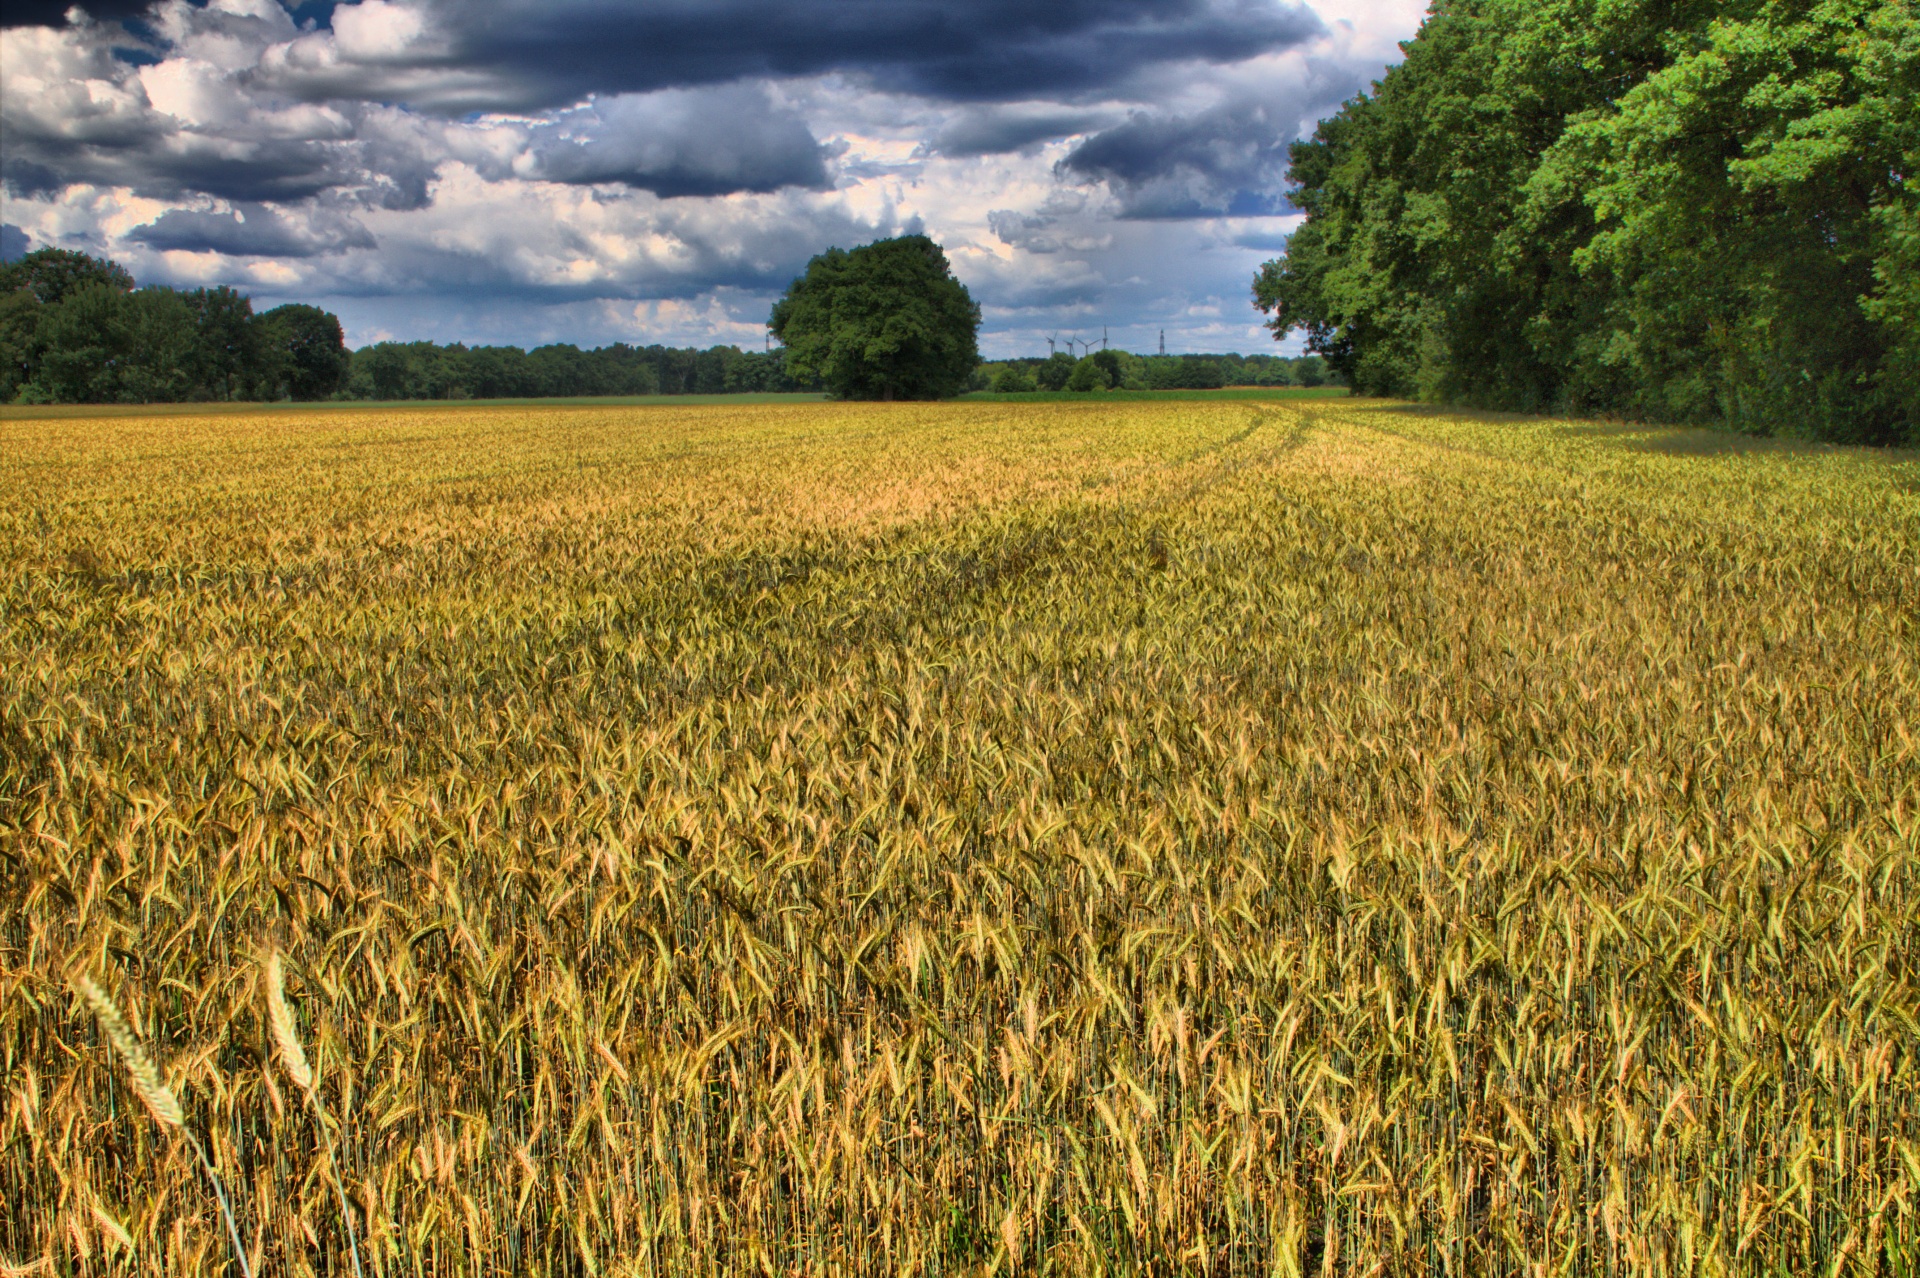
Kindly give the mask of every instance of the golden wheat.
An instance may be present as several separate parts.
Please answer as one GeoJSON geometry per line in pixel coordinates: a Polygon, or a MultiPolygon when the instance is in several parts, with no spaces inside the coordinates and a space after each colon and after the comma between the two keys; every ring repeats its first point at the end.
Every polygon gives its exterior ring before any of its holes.
{"type": "Polygon", "coordinates": [[[323,1147],[326,1176],[337,1197],[342,1223],[349,1239],[349,1258],[356,1278],[362,1274],[357,1237],[345,1192],[335,1169],[337,1160],[328,1126],[328,1116],[315,1084],[316,1080],[297,1032],[292,1008],[286,997],[281,957],[277,949],[270,950],[264,972],[267,998],[269,1029],[283,1067],[302,1092],[306,1104],[312,1109],[323,1147]]]}
{"type": "MultiPolygon", "coordinates": [[[[262,1272],[401,1275],[984,1274],[1920,1275],[1920,460],[1577,423],[1480,419],[1349,401],[369,411],[0,423],[0,1202],[0,1256],[32,1273],[219,1274],[231,1249],[192,1208],[192,1167],[143,1124],[108,1125],[116,1083],[62,1011],[66,974],[112,963],[174,1074],[176,1126],[200,1135],[262,1272]]],[[[128,1073],[142,1038],[98,1017],[128,1073]]]]}
{"type": "Polygon", "coordinates": [[[180,1130],[184,1125],[184,1111],[173,1091],[169,1088],[115,1002],[90,978],[82,976],[75,980],[75,988],[90,1007],[123,1065],[136,1091],[156,1121],[167,1129],[180,1130]]]}
{"type": "Polygon", "coordinates": [[[277,950],[271,952],[265,966],[265,973],[270,1031],[283,1068],[302,1091],[311,1096],[314,1090],[314,1077],[295,1028],[293,1013],[284,993],[284,980],[280,956],[277,950]]]}
{"type": "MultiPolygon", "coordinates": [[[[95,1015],[143,1102],[161,1127],[183,1138],[193,1151],[212,1188],[230,1236],[234,1259],[244,1278],[250,1278],[251,1269],[224,1186],[198,1137],[185,1126],[185,1112],[175,1093],[168,1086],[114,1000],[90,978],[82,975],[73,984],[95,1015]]],[[[91,1204],[91,1214],[113,1241],[132,1249],[132,1238],[96,1204],[91,1204]]],[[[91,1247],[76,1220],[70,1221],[69,1233],[82,1262],[90,1259],[91,1247]]]]}

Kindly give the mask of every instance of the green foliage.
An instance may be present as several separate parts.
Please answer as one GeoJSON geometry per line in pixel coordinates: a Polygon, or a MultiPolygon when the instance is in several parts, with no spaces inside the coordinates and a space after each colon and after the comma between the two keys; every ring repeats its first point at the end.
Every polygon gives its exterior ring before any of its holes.
{"type": "Polygon", "coordinates": [[[1108,379],[1107,371],[1091,356],[1086,356],[1075,362],[1066,384],[1066,389],[1075,392],[1084,392],[1110,389],[1112,384],[1108,379]]]}
{"type": "Polygon", "coordinates": [[[442,400],[788,392],[811,388],[788,375],[783,352],[745,352],[727,345],[703,350],[657,346],[638,348],[618,343],[589,351],[565,344],[537,348],[442,346],[427,342],[373,344],[354,352],[345,391],[347,399],[442,400]]]}
{"type": "Polygon", "coordinates": [[[134,282],[130,274],[117,264],[73,251],[43,247],[12,263],[0,264],[0,293],[10,294],[24,290],[42,305],[55,305],[80,288],[96,284],[123,293],[134,290],[134,282]]]}
{"type": "Polygon", "coordinates": [[[1045,359],[1017,359],[983,366],[983,388],[998,393],[1111,389],[1134,391],[1157,390],[1207,390],[1228,387],[1320,387],[1331,379],[1326,361],[1316,354],[1292,358],[1269,355],[1246,356],[1235,353],[1209,355],[1143,356],[1117,349],[1098,351],[1080,362],[1062,352],[1045,359]],[[1094,366],[1081,386],[1070,385],[1082,363],[1094,366]]]}
{"type": "Polygon", "coordinates": [[[268,336],[264,346],[274,355],[276,380],[285,386],[288,399],[309,402],[329,398],[344,385],[351,364],[340,323],[334,315],[306,304],[287,304],[262,314],[261,322],[268,336]]]}
{"type": "Polygon", "coordinates": [[[442,346],[427,342],[377,344],[349,353],[338,318],[314,306],[288,303],[256,317],[249,298],[226,287],[185,291],[161,287],[134,288],[131,276],[116,264],[48,248],[0,268],[0,403],[158,403],[206,400],[447,399],[777,392],[806,388],[787,372],[782,353],[743,352],[730,346],[701,350],[615,345],[587,352],[566,344],[537,348],[442,346]]]}
{"type": "Polygon", "coordinates": [[[991,390],[997,393],[1014,393],[1031,392],[1037,390],[1037,384],[1030,369],[1015,364],[1007,364],[1000,367],[992,376],[989,384],[991,390]]]}
{"type": "Polygon", "coordinates": [[[153,403],[216,399],[324,398],[342,383],[347,357],[338,320],[317,308],[292,304],[256,318],[249,299],[228,287],[183,291],[162,287],[134,288],[132,277],[117,264],[62,250],[42,249],[0,269],[0,401],[39,403],[153,403]]]}
{"type": "Polygon", "coordinates": [[[814,258],[772,311],[769,327],[786,348],[788,365],[799,378],[816,378],[838,396],[853,399],[936,399],[961,394],[978,362],[977,334],[981,313],[963,285],[953,278],[943,250],[926,236],[912,235],[877,242],[849,252],[834,248],[814,258]]]}
{"type": "Polygon", "coordinates": [[[0,402],[13,402],[31,378],[35,363],[37,328],[42,305],[28,289],[17,288],[0,291],[0,402]]]}
{"type": "Polygon", "coordinates": [[[1915,162],[1914,77],[1920,39],[1911,0],[1550,0],[1442,0],[1407,51],[1406,61],[1293,150],[1294,197],[1309,219],[1255,281],[1255,298],[1278,334],[1297,329],[1360,392],[1524,410],[1606,412],[1862,442],[1895,442],[1916,429],[1914,199],[1905,182],[1915,162]]]}
{"type": "Polygon", "coordinates": [[[250,300],[229,287],[221,286],[196,291],[189,295],[195,323],[198,372],[203,383],[217,390],[217,398],[233,400],[250,379],[249,375],[260,371],[263,344],[255,327],[250,300]]]}
{"type": "Polygon", "coordinates": [[[1065,389],[1076,362],[1071,355],[1056,351],[1045,361],[1037,366],[1034,371],[1037,389],[1057,392],[1065,389]]]}

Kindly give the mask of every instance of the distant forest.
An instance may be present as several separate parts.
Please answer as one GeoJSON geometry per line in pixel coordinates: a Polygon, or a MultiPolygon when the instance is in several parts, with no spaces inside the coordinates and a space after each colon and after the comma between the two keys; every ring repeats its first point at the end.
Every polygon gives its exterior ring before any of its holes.
{"type": "Polygon", "coordinates": [[[971,389],[997,392],[1196,389],[1268,386],[1320,386],[1338,381],[1324,360],[1314,354],[1295,358],[1273,355],[1205,354],[1142,356],[1119,350],[1101,350],[1077,360],[1061,352],[1046,358],[1008,360],[984,364],[976,371],[971,389]]]}
{"type": "MultiPolygon", "coordinates": [[[[388,342],[354,350],[341,398],[383,400],[711,394],[818,390],[817,384],[789,376],[780,348],[764,353],[720,345],[706,350],[617,344],[586,351],[570,345],[548,345],[527,352],[513,347],[388,342]]],[[[1200,389],[1233,386],[1319,386],[1335,379],[1318,356],[1217,355],[1139,356],[1117,350],[1098,352],[1078,360],[1066,355],[980,363],[967,389],[1005,392],[1122,389],[1200,389]]]]}
{"type": "MultiPolygon", "coordinates": [[[[249,298],[226,286],[189,290],[137,286],[128,271],[112,262],[65,250],[42,249],[0,267],[0,403],[143,403],[204,401],[439,400],[710,394],[807,391],[819,388],[787,375],[782,351],[758,352],[723,346],[701,349],[616,344],[588,350],[561,343],[534,348],[384,341],[348,351],[338,318],[316,307],[292,303],[256,315],[249,298]]],[[[1066,355],[983,363],[974,371],[969,389],[1002,391],[1208,388],[1228,386],[1317,386],[1337,379],[1319,357],[1216,355],[1146,356],[1104,350],[1078,360],[1066,355]]]]}
{"type": "Polygon", "coordinates": [[[781,351],[753,352],[726,345],[702,349],[617,344],[585,350],[570,344],[552,344],[528,350],[507,346],[474,346],[419,341],[374,343],[354,351],[340,398],[367,400],[436,400],[624,396],[803,391],[813,389],[786,376],[781,351]]]}

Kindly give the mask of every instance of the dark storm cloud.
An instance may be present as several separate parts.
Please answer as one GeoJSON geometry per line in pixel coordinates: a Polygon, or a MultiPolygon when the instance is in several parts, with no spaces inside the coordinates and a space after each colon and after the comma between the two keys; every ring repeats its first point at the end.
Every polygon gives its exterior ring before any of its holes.
{"type": "Polygon", "coordinates": [[[11,262],[21,259],[31,248],[31,240],[24,229],[10,224],[0,224],[0,262],[11,262]]]}
{"type": "MultiPolygon", "coordinates": [[[[326,5],[232,13],[181,0],[146,5],[142,38],[164,53],[216,48],[220,82],[187,94],[188,107],[153,104],[104,27],[71,27],[73,68],[47,92],[10,96],[0,177],[16,193],[46,194],[77,183],[124,187],[157,199],[201,194],[238,202],[297,203],[328,192],[390,209],[422,208],[451,145],[415,107],[438,113],[578,107],[529,126],[512,175],[573,184],[619,184],[669,197],[831,188],[826,152],[800,115],[775,105],[754,77],[842,72],[909,93],[980,102],[925,142],[924,151],[958,158],[1008,152],[1112,123],[1112,113],[1068,105],[1163,63],[1238,62],[1324,32],[1312,11],[1284,0],[972,0],[383,0],[331,7],[324,30],[293,20],[326,5]],[[261,121],[300,110],[328,112],[328,121],[269,127],[261,121]],[[419,125],[411,130],[372,122],[396,108],[419,125]],[[243,46],[260,58],[250,69],[231,60],[243,46]],[[84,85],[113,84],[106,97],[84,85]]],[[[1234,117],[1170,120],[1142,116],[1087,140],[1066,163],[1065,175],[1111,182],[1138,217],[1263,210],[1273,156],[1255,155],[1263,120],[1234,117]]],[[[66,21],[59,5],[13,5],[7,22],[66,21]]],[[[503,155],[460,156],[494,177],[508,176],[503,155]]],[[[95,16],[127,16],[140,6],[94,4],[95,16]]]]}
{"type": "Polygon", "coordinates": [[[775,108],[764,88],[745,84],[698,90],[674,90],[599,100],[534,132],[530,175],[571,184],[615,183],[669,197],[722,195],[738,191],[769,192],[788,186],[820,190],[831,189],[821,146],[798,115],[775,108]]]}
{"type": "Polygon", "coordinates": [[[1264,215],[1288,211],[1282,192],[1288,159],[1287,146],[1296,134],[1299,108],[1296,104],[1241,101],[1185,117],[1137,111],[1126,123],[1094,135],[1073,149],[1058,166],[1063,175],[1107,183],[1121,199],[1128,217],[1167,218],[1264,215]]]}
{"type": "MultiPolygon", "coordinates": [[[[1114,86],[1146,67],[1173,62],[1231,63],[1305,42],[1326,30],[1315,14],[1290,0],[1063,0],[1037,5],[1025,0],[486,0],[412,0],[440,36],[413,56],[405,49],[390,49],[359,66],[334,63],[305,82],[310,93],[367,97],[454,109],[526,109],[563,105],[589,94],[635,92],[754,78],[849,72],[869,76],[884,87],[938,98],[989,102],[1082,94],[1114,86]],[[454,86],[407,81],[394,73],[409,66],[443,73],[469,71],[474,79],[454,86]]],[[[63,25],[68,6],[56,0],[9,0],[5,25],[63,25]]],[[[156,6],[129,0],[95,0],[83,7],[95,20],[114,21],[147,15],[156,6]]],[[[356,6],[307,3],[292,8],[294,18],[334,18],[356,6]]]]}
{"type": "Polygon", "coordinates": [[[354,248],[376,248],[375,238],[356,220],[338,213],[322,210],[295,217],[258,204],[222,213],[175,209],[162,214],[155,222],[135,228],[124,237],[156,249],[222,253],[230,256],[313,257],[354,248]]]}
{"type": "Polygon", "coordinates": [[[200,193],[228,200],[294,202],[332,191],[356,191],[365,202],[395,209],[424,205],[435,162],[403,147],[383,146],[379,139],[341,143],[216,139],[154,127],[111,131],[107,136],[82,136],[32,128],[33,121],[9,118],[8,150],[0,159],[0,183],[20,195],[51,194],[77,183],[127,187],[141,195],[164,199],[200,193]]]}
{"type": "MultiPolygon", "coordinates": [[[[33,25],[50,26],[65,25],[67,11],[74,7],[72,0],[7,0],[4,10],[0,12],[0,24],[8,27],[33,25]]],[[[88,16],[98,21],[119,21],[144,15],[153,0],[87,0],[80,7],[88,16]]]]}
{"type": "Polygon", "coordinates": [[[732,207],[716,215],[695,202],[652,202],[647,197],[607,196],[601,203],[612,210],[646,208],[645,221],[578,224],[573,219],[503,224],[487,233],[461,236],[459,244],[417,234],[384,237],[379,253],[342,258],[334,270],[329,291],[337,296],[446,296],[544,305],[593,299],[686,300],[708,295],[717,289],[776,294],[804,270],[808,260],[828,245],[855,246],[888,235],[914,232],[918,223],[866,219],[838,207],[817,205],[796,191],[770,198],[771,208],[732,207]],[[574,277],[559,265],[595,259],[595,235],[618,234],[624,228],[640,251],[621,261],[605,262],[589,277],[574,277]]]}
{"type": "Polygon", "coordinates": [[[997,108],[970,110],[943,127],[926,145],[927,151],[955,158],[963,158],[1020,151],[1033,146],[1097,128],[1112,119],[1111,113],[1099,112],[997,108]]]}
{"type": "Polygon", "coordinates": [[[643,4],[588,0],[509,0],[453,5],[437,0],[451,44],[441,56],[450,64],[494,71],[515,85],[515,106],[556,105],[590,92],[640,91],[763,76],[784,77],[846,71],[866,75],[885,88],[951,100],[999,101],[1081,94],[1117,84],[1147,66],[1183,61],[1234,62],[1301,43],[1325,31],[1311,10],[1279,0],[1061,0],[1047,5],[1015,0],[662,0],[643,4]]]}

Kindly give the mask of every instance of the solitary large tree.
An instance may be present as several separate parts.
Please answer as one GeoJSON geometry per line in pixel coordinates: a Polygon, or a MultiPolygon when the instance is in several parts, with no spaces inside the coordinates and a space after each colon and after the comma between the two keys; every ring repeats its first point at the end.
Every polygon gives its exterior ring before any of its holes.
{"type": "Polygon", "coordinates": [[[942,248],[923,235],[908,235],[848,251],[833,248],[814,258],[773,309],[769,327],[786,348],[786,370],[797,379],[816,379],[841,397],[857,399],[932,399],[960,394],[978,362],[979,307],[952,274],[942,248]]]}

